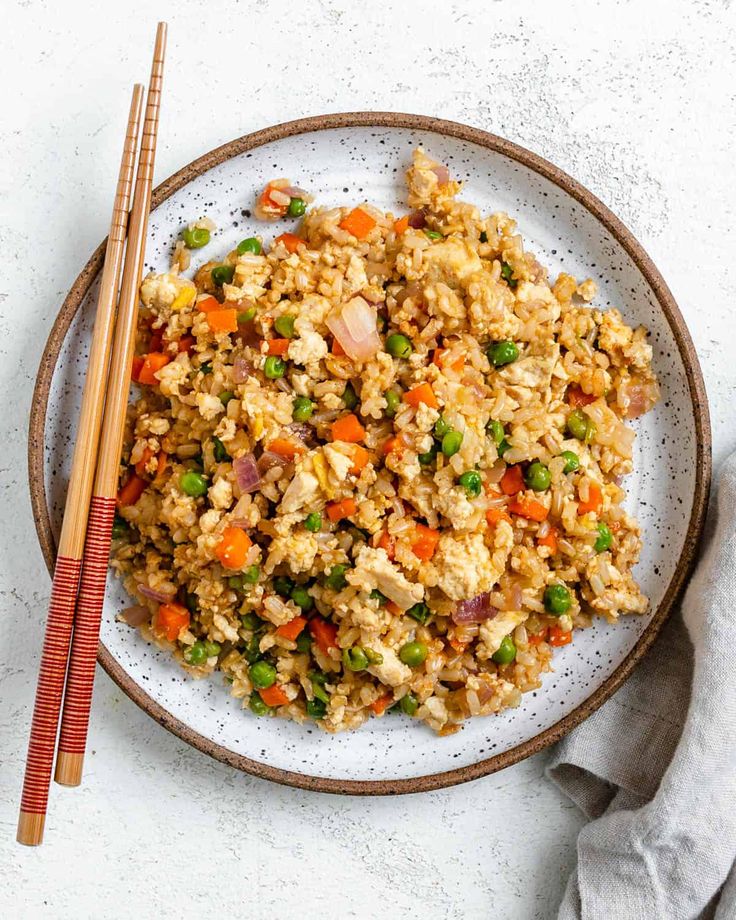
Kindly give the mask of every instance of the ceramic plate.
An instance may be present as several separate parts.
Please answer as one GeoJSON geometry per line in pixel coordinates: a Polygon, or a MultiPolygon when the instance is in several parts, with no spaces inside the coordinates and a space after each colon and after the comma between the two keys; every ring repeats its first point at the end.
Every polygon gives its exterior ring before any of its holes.
{"type": "MultiPolygon", "coordinates": [[[[129,601],[116,580],[110,577],[102,626],[99,662],[130,697],[167,728],[201,750],[236,767],[272,780],[324,791],[369,794],[419,791],[451,785],[498,770],[553,743],[588,715],[618,687],[655,638],[690,567],[704,514],[710,470],[710,436],[706,400],[700,369],[682,317],[659,273],[634,238],[596,198],[555,167],[518,146],[475,129],[430,118],[382,113],[352,113],[291,122],[238,139],[202,157],[165,182],[155,193],[146,260],[148,270],[166,270],[174,239],[186,221],[206,213],[219,227],[212,252],[225,253],[244,237],[273,231],[250,217],[255,193],[271,178],[286,175],[315,194],[318,204],[345,205],[366,201],[403,213],[404,172],[418,143],[466,184],[461,195],[487,211],[505,210],[516,218],[527,245],[554,274],[563,268],[580,278],[592,276],[599,282],[598,305],[621,307],[627,324],[648,326],[663,398],[655,410],[636,423],[635,472],[626,479],[627,506],[643,526],[644,550],[635,574],[652,603],[648,615],[625,617],[615,628],[600,620],[554,654],[554,672],[545,676],[542,690],[524,695],[521,707],[494,717],[469,720],[458,734],[440,739],[426,728],[400,718],[373,719],[356,732],[330,736],[309,725],[252,717],[217,679],[196,682],[114,617],[129,601]]],[[[62,308],[46,348],[38,378],[31,421],[30,458],[31,488],[40,543],[51,566],[81,393],[102,252],[101,246],[83,271],[62,308]]]]}

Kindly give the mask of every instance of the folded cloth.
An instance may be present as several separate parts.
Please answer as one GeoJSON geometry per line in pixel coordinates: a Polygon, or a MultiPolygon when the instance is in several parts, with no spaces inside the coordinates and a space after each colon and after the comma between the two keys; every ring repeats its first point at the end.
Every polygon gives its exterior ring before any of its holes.
{"type": "Polygon", "coordinates": [[[679,920],[683,918],[736,919],[736,601],[736,453],[723,466],[716,501],[708,517],[703,554],[679,610],[671,618],[654,646],[623,687],[600,709],[557,746],[547,774],[591,819],[577,837],[577,868],[571,877],[558,915],[561,920],[634,920],[679,920]]]}

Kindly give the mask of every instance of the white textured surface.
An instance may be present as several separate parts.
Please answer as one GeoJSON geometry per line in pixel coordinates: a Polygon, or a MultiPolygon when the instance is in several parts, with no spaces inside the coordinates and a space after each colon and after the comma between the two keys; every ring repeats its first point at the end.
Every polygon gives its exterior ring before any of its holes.
{"type": "MultiPolygon", "coordinates": [[[[154,20],[143,0],[111,5],[15,1],[3,6],[4,105],[0,111],[0,242],[3,258],[0,274],[0,390],[5,396],[0,432],[4,446],[0,475],[4,503],[0,696],[0,915],[15,917],[184,916],[217,904],[217,912],[250,917],[320,917],[525,918],[551,918],[573,860],[578,814],[543,780],[544,755],[466,787],[402,799],[350,800],[282,789],[238,774],[193,751],[152,723],[101,673],[98,680],[85,785],[76,791],[53,788],[46,844],[39,850],[20,849],[12,841],[48,585],[30,518],[25,465],[27,413],[39,354],[60,299],[106,228],[130,81],[146,73],[154,20]]],[[[160,179],[210,147],[267,124],[321,111],[378,108],[436,114],[488,128],[536,150],[569,171],[611,205],[649,250],[677,297],[699,350],[711,401],[716,464],[736,442],[734,427],[736,313],[732,304],[736,182],[733,177],[736,12],[728,0],[493,2],[453,0],[416,19],[417,3],[352,2],[247,3],[158,0],[155,13],[170,22],[170,45],[157,174],[160,179]]]]}

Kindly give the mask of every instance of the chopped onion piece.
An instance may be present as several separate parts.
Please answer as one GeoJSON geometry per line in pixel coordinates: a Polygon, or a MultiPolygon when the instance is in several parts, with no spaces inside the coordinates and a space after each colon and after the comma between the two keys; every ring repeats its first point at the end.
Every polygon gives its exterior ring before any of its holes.
{"type": "Polygon", "coordinates": [[[364,361],[373,356],[381,348],[381,342],[376,329],[376,313],[362,298],[356,296],[338,311],[327,317],[326,324],[346,353],[352,359],[358,361],[364,361]]]}
{"type": "Polygon", "coordinates": [[[266,449],[259,458],[257,464],[257,469],[261,476],[273,468],[278,467],[282,468],[288,465],[290,461],[281,455],[266,449]]]}
{"type": "Polygon", "coordinates": [[[242,357],[235,357],[233,364],[233,382],[237,384],[245,382],[250,376],[253,370],[252,365],[242,357]]]}
{"type": "Polygon", "coordinates": [[[447,167],[443,165],[438,165],[433,167],[432,166],[432,171],[437,177],[439,186],[443,186],[449,183],[450,179],[449,171],[447,167]]]}
{"type": "Polygon", "coordinates": [[[467,623],[478,623],[495,617],[499,613],[498,609],[490,604],[490,592],[485,592],[471,599],[459,602],[452,614],[452,619],[456,624],[467,623]]]}
{"type": "Polygon", "coordinates": [[[150,618],[150,611],[145,607],[141,605],[136,605],[124,609],[119,615],[117,619],[124,622],[131,627],[137,627],[141,625],[150,618]]]}
{"type": "Polygon", "coordinates": [[[233,462],[233,467],[238,485],[242,493],[250,493],[257,490],[261,483],[259,468],[254,456],[251,452],[240,457],[236,458],[233,462]]]}
{"type": "Polygon", "coordinates": [[[137,586],[138,592],[145,597],[160,603],[165,603],[171,600],[176,593],[176,590],[164,592],[164,591],[152,589],[147,585],[140,582],[137,586]]]}

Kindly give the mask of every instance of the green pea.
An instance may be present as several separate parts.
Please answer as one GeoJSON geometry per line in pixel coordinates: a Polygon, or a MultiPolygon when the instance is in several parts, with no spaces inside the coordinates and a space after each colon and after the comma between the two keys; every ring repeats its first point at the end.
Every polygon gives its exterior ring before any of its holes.
{"type": "Polygon", "coordinates": [[[206,493],[208,486],[206,478],[199,473],[190,470],[182,474],[180,478],[180,487],[186,494],[192,497],[201,497],[206,493]]]}
{"type": "Polygon", "coordinates": [[[513,278],[513,270],[510,264],[504,261],[501,268],[501,275],[511,289],[515,289],[519,281],[513,278]]]}
{"type": "Polygon", "coordinates": [[[597,527],[598,532],[598,536],[594,544],[594,549],[596,553],[599,553],[610,549],[613,539],[612,534],[608,526],[604,522],[600,522],[597,527]]]}
{"type": "Polygon", "coordinates": [[[219,643],[212,641],[205,641],[204,645],[207,656],[209,658],[220,654],[221,650],[221,646],[219,643]]]}
{"type": "Polygon", "coordinates": [[[254,633],[247,644],[243,656],[247,662],[252,665],[258,661],[261,655],[260,648],[260,636],[258,633],[254,633]]]}
{"type": "Polygon", "coordinates": [[[545,491],[549,488],[551,482],[551,478],[549,470],[545,465],[538,461],[534,461],[528,467],[524,475],[525,482],[528,487],[538,492],[545,491]]]}
{"type": "Polygon", "coordinates": [[[287,211],[289,217],[295,218],[303,216],[306,210],[306,203],[302,198],[296,197],[292,197],[289,204],[287,211]]]}
{"type": "Polygon", "coordinates": [[[347,580],[344,575],[349,566],[342,564],[337,564],[331,568],[330,572],[325,579],[325,586],[334,590],[339,591],[343,589],[347,584],[347,580]]]}
{"type": "Polygon", "coordinates": [[[278,334],[284,338],[292,338],[294,335],[295,316],[290,314],[285,314],[278,317],[274,322],[274,328],[278,334]]]}
{"type": "Polygon", "coordinates": [[[260,689],[266,689],[272,686],[276,681],[277,673],[275,668],[271,664],[264,660],[260,660],[251,665],[249,672],[250,679],[254,686],[260,689]]]}
{"type": "Polygon", "coordinates": [[[421,602],[412,606],[406,611],[406,615],[417,621],[419,623],[423,625],[427,622],[432,613],[429,608],[425,603],[421,602]]]}
{"type": "Polygon", "coordinates": [[[491,419],[486,426],[486,430],[496,445],[499,446],[505,438],[505,432],[503,424],[497,420],[491,419]]]}
{"type": "Polygon", "coordinates": [[[250,566],[242,573],[241,578],[245,584],[255,584],[258,582],[260,575],[260,569],[259,565],[255,564],[250,566]]]}
{"type": "Polygon", "coordinates": [[[434,435],[436,438],[441,440],[446,434],[453,429],[441,414],[434,425],[434,435]]]}
{"type": "Polygon", "coordinates": [[[400,395],[394,390],[389,390],[384,392],[384,398],[386,402],[385,414],[389,419],[394,417],[401,401],[400,395]]]}
{"type": "Polygon", "coordinates": [[[482,488],[482,479],[480,473],[475,470],[469,470],[462,473],[458,479],[458,484],[464,487],[469,496],[476,497],[480,495],[482,488]]]}
{"type": "Polygon", "coordinates": [[[204,375],[208,375],[212,372],[212,368],[211,363],[207,362],[201,364],[199,369],[204,375]]]}
{"type": "Polygon", "coordinates": [[[226,283],[230,284],[233,279],[235,268],[231,265],[224,264],[214,267],[211,271],[211,276],[214,284],[220,286],[226,283]]]}
{"type": "Polygon", "coordinates": [[[373,589],[369,595],[370,598],[378,601],[379,606],[383,606],[388,602],[388,598],[378,589],[373,589]]]}
{"type": "Polygon", "coordinates": [[[411,667],[418,667],[424,662],[428,654],[428,650],[427,646],[424,642],[416,640],[403,645],[399,651],[399,658],[405,664],[411,667]]]}
{"type": "Polygon", "coordinates": [[[482,243],[487,243],[488,241],[488,237],[486,231],[481,231],[480,235],[479,236],[479,241],[482,243]]]}
{"type": "Polygon", "coordinates": [[[257,692],[254,692],[249,699],[249,708],[255,715],[259,717],[267,715],[273,710],[265,703],[257,692]]]}
{"type": "Polygon", "coordinates": [[[215,462],[224,462],[231,459],[222,441],[218,437],[214,436],[212,437],[213,449],[213,453],[215,462]]]}
{"type": "Polygon", "coordinates": [[[190,249],[195,249],[202,248],[210,242],[211,235],[209,230],[205,228],[194,227],[184,229],[181,235],[186,247],[190,249]]]}
{"type": "Polygon", "coordinates": [[[565,614],[570,607],[572,602],[571,596],[569,591],[563,584],[554,584],[546,587],[543,596],[543,600],[544,606],[547,612],[553,615],[558,616],[565,614]]]}
{"type": "Polygon", "coordinates": [[[363,670],[368,667],[369,663],[368,659],[363,649],[359,647],[345,648],[342,654],[343,663],[346,669],[357,672],[363,670]]]}
{"type": "Polygon", "coordinates": [[[424,233],[429,239],[433,241],[443,238],[443,234],[437,231],[426,229],[425,228],[424,233]]]}
{"type": "Polygon", "coordinates": [[[294,582],[288,576],[276,576],[273,580],[273,585],[275,592],[283,597],[289,597],[295,586],[294,582]]]}
{"type": "Polygon", "coordinates": [[[200,641],[196,641],[194,644],[184,651],[183,656],[186,662],[192,665],[197,666],[202,664],[206,661],[208,656],[206,650],[205,644],[200,641]]]}
{"type": "Polygon", "coordinates": [[[301,586],[296,586],[291,593],[291,600],[304,612],[311,610],[314,605],[314,600],[305,587],[301,586]]]}
{"type": "Polygon", "coordinates": [[[595,424],[584,411],[578,408],[573,410],[568,416],[567,421],[567,429],[570,434],[577,439],[589,443],[593,439],[597,430],[595,424]]]}
{"type": "Polygon", "coordinates": [[[513,341],[504,341],[493,343],[489,346],[486,352],[489,362],[495,367],[499,367],[507,365],[517,360],[519,356],[519,348],[513,341]]]}
{"type": "Polygon", "coordinates": [[[306,422],[313,414],[315,406],[312,400],[306,397],[299,397],[294,398],[292,416],[295,422],[306,422]]]}
{"type": "Polygon", "coordinates": [[[399,705],[402,712],[410,717],[415,715],[419,707],[419,703],[415,695],[411,693],[407,693],[404,697],[401,698],[399,705]]]}
{"type": "Polygon", "coordinates": [[[238,313],[237,316],[237,320],[238,324],[246,324],[252,321],[255,317],[257,312],[255,307],[251,307],[246,310],[238,313]]]}
{"type": "Polygon", "coordinates": [[[379,665],[383,664],[384,659],[382,654],[376,652],[369,648],[363,650],[370,665],[379,665]]]}
{"type": "Polygon", "coordinates": [[[448,458],[451,457],[459,451],[463,441],[463,434],[452,429],[446,433],[442,439],[441,447],[444,456],[448,458]]]}
{"type": "Polygon", "coordinates": [[[252,610],[241,617],[241,621],[243,628],[252,631],[254,631],[260,627],[263,621],[252,610]]]}
{"type": "Polygon", "coordinates": [[[418,454],[418,459],[420,464],[424,466],[429,466],[435,461],[438,451],[437,445],[433,445],[431,449],[427,452],[418,454]]]}
{"type": "Polygon", "coordinates": [[[500,665],[507,665],[514,661],[517,651],[515,644],[511,636],[507,635],[503,639],[500,646],[492,656],[493,661],[500,665]]]}
{"type": "Polygon", "coordinates": [[[234,395],[233,391],[225,390],[220,393],[219,397],[224,406],[227,406],[230,400],[234,399],[234,395]]]}
{"type": "Polygon", "coordinates": [[[312,700],[307,700],[306,705],[306,711],[308,716],[316,720],[323,718],[326,713],[327,706],[326,702],[316,698],[312,700]]]}
{"type": "Polygon", "coordinates": [[[196,595],[192,593],[186,592],[184,600],[185,605],[189,611],[192,615],[196,615],[199,611],[198,604],[198,599],[196,595]]]}
{"type": "Polygon", "coordinates": [[[258,255],[262,254],[262,244],[258,239],[254,237],[243,239],[238,245],[236,251],[238,255],[244,255],[246,252],[258,255]]]}
{"type": "Polygon", "coordinates": [[[297,651],[303,654],[309,653],[311,646],[311,637],[308,632],[304,631],[297,637],[296,643],[297,651]]]}
{"type": "Polygon", "coordinates": [[[397,333],[393,333],[386,339],[386,351],[394,357],[407,359],[413,351],[413,347],[409,339],[404,335],[397,333]]]}
{"type": "Polygon", "coordinates": [[[111,533],[112,539],[120,539],[128,535],[130,529],[128,522],[116,513],[114,517],[111,533]]]}
{"type": "Polygon", "coordinates": [[[244,591],[244,584],[242,579],[242,575],[236,575],[230,576],[226,579],[228,585],[232,590],[241,592],[244,591]]]}
{"type": "Polygon", "coordinates": [[[315,698],[325,703],[329,703],[330,696],[325,688],[328,678],[326,674],[318,671],[312,671],[307,673],[312,685],[312,691],[315,698]]]}
{"type": "Polygon", "coordinates": [[[280,357],[271,355],[266,358],[264,365],[264,373],[267,378],[272,379],[282,378],[284,376],[286,369],[286,364],[280,357]]]}
{"type": "Polygon", "coordinates": [[[562,469],[565,474],[576,471],[580,468],[580,461],[578,455],[572,451],[566,450],[559,455],[566,460],[565,465],[562,469]]]}
{"type": "Polygon", "coordinates": [[[308,514],[305,520],[305,527],[309,532],[316,533],[322,530],[322,515],[318,512],[313,512],[308,514]]]}
{"type": "Polygon", "coordinates": [[[352,383],[348,382],[342,395],[342,399],[346,408],[349,410],[353,410],[358,405],[359,401],[358,397],[352,383]]]}

